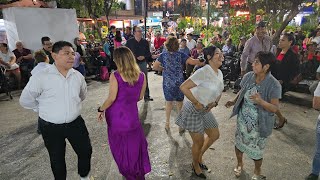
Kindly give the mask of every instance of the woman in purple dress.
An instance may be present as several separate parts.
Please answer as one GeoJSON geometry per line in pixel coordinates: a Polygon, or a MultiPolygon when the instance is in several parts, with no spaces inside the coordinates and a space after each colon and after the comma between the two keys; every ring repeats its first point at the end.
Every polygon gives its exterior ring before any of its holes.
{"type": "Polygon", "coordinates": [[[145,174],[149,173],[151,169],[147,148],[147,143],[141,123],[140,124],[137,102],[143,99],[146,88],[146,80],[145,75],[141,72],[133,54],[127,47],[120,47],[114,50],[114,61],[118,69],[118,70],[111,74],[110,79],[110,83],[109,96],[102,106],[98,108],[99,116],[98,115],[99,120],[102,120],[104,114],[107,124],[109,145],[113,156],[121,174],[128,180],[143,180],[145,174]]]}

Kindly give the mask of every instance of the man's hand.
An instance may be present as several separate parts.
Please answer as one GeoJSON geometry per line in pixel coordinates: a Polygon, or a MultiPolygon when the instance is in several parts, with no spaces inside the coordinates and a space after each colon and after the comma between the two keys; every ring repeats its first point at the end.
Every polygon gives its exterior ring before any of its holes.
{"type": "Polygon", "coordinates": [[[144,60],[146,58],[143,56],[139,56],[136,58],[140,61],[144,60]]]}
{"type": "Polygon", "coordinates": [[[17,62],[21,62],[24,56],[22,56],[18,58],[17,61],[17,62]]]}

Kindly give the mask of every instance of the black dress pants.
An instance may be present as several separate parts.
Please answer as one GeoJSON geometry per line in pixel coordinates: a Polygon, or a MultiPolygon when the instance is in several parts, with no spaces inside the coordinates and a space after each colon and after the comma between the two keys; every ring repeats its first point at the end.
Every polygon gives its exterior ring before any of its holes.
{"type": "Polygon", "coordinates": [[[40,128],[44,142],[49,154],[51,166],[55,180],[65,180],[67,174],[66,169],[65,154],[66,140],[67,138],[70,143],[78,157],[78,174],[82,177],[86,177],[89,173],[91,165],[91,160],[92,148],[91,143],[89,138],[89,134],[83,119],[80,115],[77,119],[72,122],[63,124],[55,124],[48,122],[44,120],[39,117],[39,122],[40,128]]]}

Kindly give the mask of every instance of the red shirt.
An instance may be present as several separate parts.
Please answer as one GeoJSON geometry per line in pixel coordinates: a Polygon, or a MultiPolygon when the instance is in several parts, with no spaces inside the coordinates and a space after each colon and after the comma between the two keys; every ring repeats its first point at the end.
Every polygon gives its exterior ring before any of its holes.
{"type": "Polygon", "coordinates": [[[317,61],[320,61],[320,56],[318,55],[313,54],[315,53],[309,53],[307,57],[307,58],[308,61],[312,61],[314,57],[315,57],[317,61]]]}
{"type": "Polygon", "coordinates": [[[154,41],[154,45],[155,49],[160,49],[160,48],[164,43],[166,40],[164,37],[159,37],[161,38],[155,38],[154,41]]]}
{"type": "Polygon", "coordinates": [[[297,55],[299,51],[299,46],[298,45],[294,45],[292,48],[293,52],[295,52],[297,55]]]}
{"type": "Polygon", "coordinates": [[[282,61],[285,55],[285,54],[281,52],[277,57],[277,59],[278,61],[282,61]]]}

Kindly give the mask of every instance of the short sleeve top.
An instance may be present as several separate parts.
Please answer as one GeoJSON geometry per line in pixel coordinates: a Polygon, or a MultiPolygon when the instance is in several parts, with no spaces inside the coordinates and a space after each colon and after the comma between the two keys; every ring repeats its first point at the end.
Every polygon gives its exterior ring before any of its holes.
{"type": "Polygon", "coordinates": [[[9,62],[11,57],[15,57],[14,53],[10,51],[9,51],[5,54],[1,52],[0,53],[0,57],[4,62],[8,63],[9,62]]]}
{"type": "Polygon", "coordinates": [[[194,82],[197,86],[191,89],[191,91],[193,95],[199,102],[205,106],[206,106],[211,103],[216,101],[217,99],[221,94],[224,88],[223,77],[221,70],[220,71],[219,69],[217,74],[210,66],[211,65],[205,65],[205,66],[195,72],[189,79],[194,82]]]}

